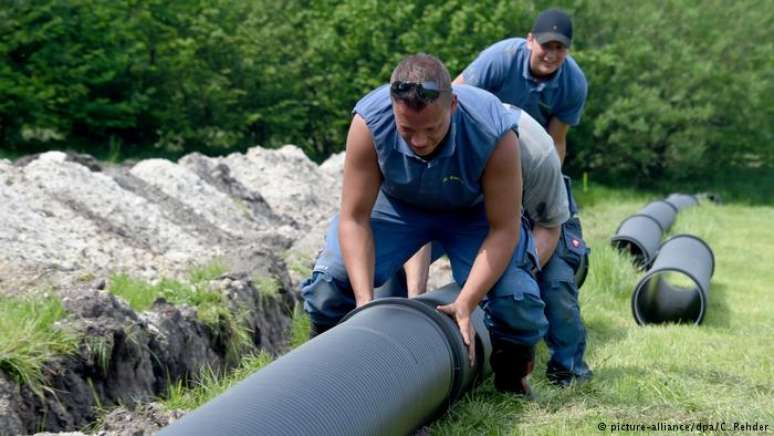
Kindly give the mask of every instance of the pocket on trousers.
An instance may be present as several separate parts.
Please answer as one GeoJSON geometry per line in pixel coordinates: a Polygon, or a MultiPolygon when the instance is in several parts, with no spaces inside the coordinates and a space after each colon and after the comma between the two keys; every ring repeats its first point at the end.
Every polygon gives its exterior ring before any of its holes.
{"type": "Polygon", "coordinates": [[[502,278],[488,294],[487,298],[494,298],[509,297],[517,301],[523,300],[525,294],[530,294],[540,298],[540,292],[537,283],[531,273],[520,268],[506,270],[506,274],[502,278]]]}
{"type": "Polygon", "coordinates": [[[582,236],[580,221],[577,217],[573,217],[563,224],[562,233],[558,255],[573,268],[573,272],[577,271],[584,256],[586,255],[588,248],[582,236]]]}

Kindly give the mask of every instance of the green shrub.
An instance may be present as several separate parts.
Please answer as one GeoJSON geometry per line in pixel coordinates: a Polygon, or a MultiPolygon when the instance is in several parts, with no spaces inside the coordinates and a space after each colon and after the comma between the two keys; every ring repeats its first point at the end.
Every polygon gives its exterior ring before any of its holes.
{"type": "MultiPolygon", "coordinates": [[[[96,0],[10,0],[0,11],[0,130],[0,147],[10,156],[42,150],[69,147],[112,159],[152,155],[177,156],[191,151],[224,154],[258,144],[271,147],[294,142],[316,161],[343,149],[352,107],[367,90],[387,81],[392,68],[405,55],[421,51],[438,55],[455,77],[483,48],[504,37],[527,34],[537,11],[557,3],[538,0],[513,3],[498,0],[466,1],[325,0],[272,2],[267,0],[205,0],[108,2],[96,0]]],[[[774,165],[773,135],[768,123],[774,116],[774,46],[767,42],[774,11],[765,0],[730,2],[722,0],[674,0],[633,3],[622,9],[615,0],[557,2],[574,16],[575,34],[572,53],[589,78],[589,95],[582,123],[570,131],[569,172],[593,171],[613,181],[646,185],[662,177],[677,180],[710,174],[727,165],[764,167],[774,165]],[[744,35],[741,41],[728,35],[744,35]]]]}

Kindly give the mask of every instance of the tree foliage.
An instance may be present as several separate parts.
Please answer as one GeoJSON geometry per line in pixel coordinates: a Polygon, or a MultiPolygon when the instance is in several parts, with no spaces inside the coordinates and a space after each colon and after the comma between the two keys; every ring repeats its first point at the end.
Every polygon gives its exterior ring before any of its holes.
{"type": "Polygon", "coordinates": [[[583,123],[572,138],[578,152],[573,166],[605,172],[612,176],[630,176],[642,183],[664,176],[678,177],[695,175],[729,165],[772,165],[774,161],[771,143],[774,138],[769,124],[774,106],[774,60],[774,40],[767,34],[774,23],[774,13],[765,1],[683,0],[627,3],[627,9],[614,13],[618,4],[614,0],[577,2],[576,16],[582,36],[576,56],[590,81],[590,92],[583,123]]]}
{"type": "MultiPolygon", "coordinates": [[[[179,154],[195,150],[220,154],[254,145],[298,144],[317,160],[342,149],[353,104],[370,89],[388,80],[392,68],[404,55],[424,51],[440,57],[455,77],[484,47],[505,37],[526,34],[537,11],[556,4],[541,0],[514,2],[495,1],[425,0],[402,2],[391,0],[175,0],[0,0],[0,148],[23,153],[67,147],[102,155],[120,148],[123,156],[156,153],[179,154]]],[[[617,0],[565,0],[558,3],[573,15],[576,33],[572,54],[585,71],[591,89],[581,125],[570,130],[570,169],[588,171],[645,182],[654,178],[698,174],[726,164],[774,165],[770,120],[774,118],[774,43],[768,33],[774,26],[774,12],[766,0],[667,0],[627,3],[624,9],[617,0]]]]}

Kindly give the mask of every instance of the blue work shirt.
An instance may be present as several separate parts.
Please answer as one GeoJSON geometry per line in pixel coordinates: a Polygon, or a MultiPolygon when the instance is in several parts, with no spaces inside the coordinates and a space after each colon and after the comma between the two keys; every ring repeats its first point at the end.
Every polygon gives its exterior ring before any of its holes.
{"type": "Polygon", "coordinates": [[[381,190],[387,195],[419,208],[445,211],[471,207],[483,202],[483,193],[480,180],[485,167],[500,138],[510,130],[518,127],[519,112],[508,111],[495,96],[481,89],[465,85],[455,85],[452,90],[458,99],[457,109],[452,115],[449,132],[441,144],[439,152],[428,161],[416,155],[409,145],[398,133],[392,106],[389,85],[383,85],[362,98],[356,105],[353,112],[359,114],[365,121],[372,135],[383,179],[381,190]]]}
{"type": "Polygon", "coordinates": [[[523,109],[539,122],[542,126],[547,127],[551,117],[556,117],[563,123],[573,126],[579,124],[587,94],[587,82],[583,72],[571,56],[568,56],[550,80],[539,80],[531,74],[529,66],[531,52],[524,38],[511,38],[496,43],[484,50],[463,72],[465,84],[483,88],[496,95],[501,101],[523,109]]]}

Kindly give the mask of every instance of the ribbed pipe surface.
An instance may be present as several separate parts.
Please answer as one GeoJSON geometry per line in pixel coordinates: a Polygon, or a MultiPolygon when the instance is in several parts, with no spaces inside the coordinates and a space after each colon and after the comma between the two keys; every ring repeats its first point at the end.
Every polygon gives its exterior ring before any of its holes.
{"type": "Polygon", "coordinates": [[[614,235],[611,239],[612,246],[622,251],[626,251],[633,256],[636,264],[642,268],[645,269],[653,262],[657,255],[662,234],[662,228],[656,219],[648,215],[635,214],[629,217],[622,222],[614,235]]]}
{"type": "Polygon", "coordinates": [[[708,305],[710,281],[714,271],[714,255],[710,247],[702,240],[692,235],[676,235],[663,243],[653,265],[637,285],[632,296],[632,312],[638,324],[653,324],[669,322],[702,324],[708,305]]]}
{"type": "Polygon", "coordinates": [[[651,217],[660,225],[662,232],[667,231],[673,224],[676,218],[678,208],[672,204],[664,200],[656,200],[647,205],[636,214],[641,215],[646,215],[651,217]]]}
{"type": "MultiPolygon", "coordinates": [[[[455,286],[438,293],[427,293],[425,302],[398,298],[375,300],[351,313],[341,324],[292,351],[249,377],[223,394],[162,430],[160,435],[407,435],[440,414],[471,385],[475,375],[483,371],[480,363],[472,368],[467,364],[467,353],[455,322],[434,309],[436,304],[445,304],[456,298],[455,286]]],[[[483,312],[477,308],[474,325],[477,329],[483,326],[483,312]]],[[[488,362],[488,353],[481,351],[478,362],[488,362]]],[[[482,337],[489,336],[484,328],[482,337]]]]}
{"type": "MultiPolygon", "coordinates": [[[[471,316],[471,322],[476,332],[476,365],[472,369],[468,362],[468,354],[458,327],[456,323],[451,317],[445,316],[443,320],[447,326],[448,335],[452,338],[451,344],[453,349],[456,349],[457,362],[455,386],[450,396],[450,402],[454,402],[468,390],[472,388],[476,381],[482,380],[491,373],[491,368],[489,358],[492,349],[491,340],[484,320],[485,314],[481,309],[477,308],[471,316]]],[[[451,283],[432,292],[423,294],[412,299],[426,304],[430,307],[447,304],[455,300],[460,291],[459,286],[455,283],[451,283]]]]}
{"type": "Polygon", "coordinates": [[[668,196],[664,201],[665,201],[673,205],[678,211],[686,208],[695,206],[699,204],[699,202],[696,196],[687,194],[679,193],[673,193],[668,196]]]}

